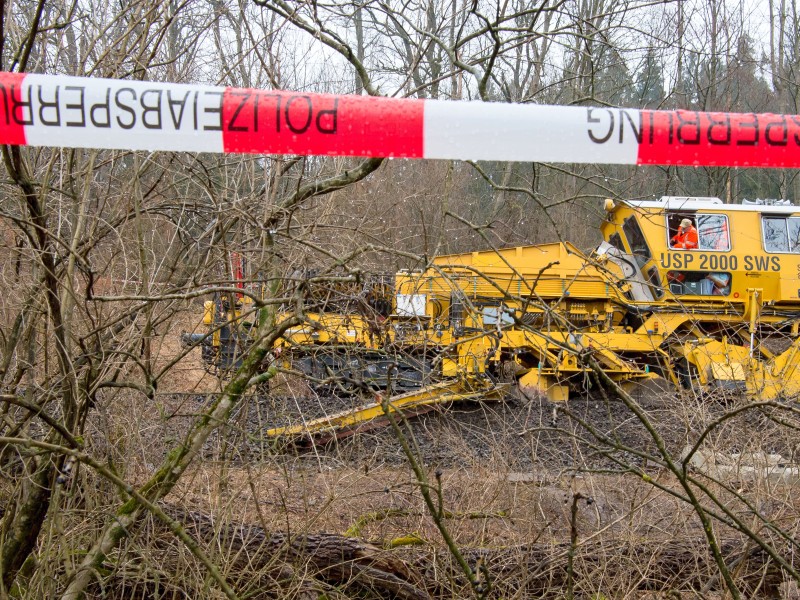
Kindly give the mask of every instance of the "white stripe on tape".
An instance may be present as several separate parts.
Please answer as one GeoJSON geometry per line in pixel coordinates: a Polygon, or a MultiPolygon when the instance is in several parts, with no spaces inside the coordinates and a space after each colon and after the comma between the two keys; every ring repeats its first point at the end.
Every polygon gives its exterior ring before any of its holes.
{"type": "Polygon", "coordinates": [[[601,146],[588,136],[591,126],[608,129],[610,117],[608,111],[597,111],[598,123],[587,123],[587,109],[583,107],[569,107],[470,102],[425,101],[424,157],[429,158],[538,162],[574,162],[636,164],[638,143],[633,135],[623,136],[623,141],[601,146]]]}
{"type": "Polygon", "coordinates": [[[28,145],[141,150],[163,150],[219,153],[223,151],[222,116],[222,103],[225,89],[219,87],[94,79],[64,76],[56,78],[33,74],[25,77],[22,87],[22,101],[26,104],[19,110],[23,120],[32,123],[24,128],[28,145]]]}

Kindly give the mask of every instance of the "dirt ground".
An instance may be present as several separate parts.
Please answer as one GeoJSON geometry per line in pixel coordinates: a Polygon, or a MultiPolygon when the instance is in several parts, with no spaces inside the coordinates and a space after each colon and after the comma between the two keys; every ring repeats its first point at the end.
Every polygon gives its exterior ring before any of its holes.
{"type": "MultiPolygon", "coordinates": [[[[704,434],[702,447],[738,456],[756,452],[778,453],[789,463],[796,463],[798,444],[794,428],[765,409],[745,410],[732,417],[742,398],[702,398],[678,392],[663,382],[636,390],[635,396],[648,422],[644,423],[619,401],[609,401],[594,389],[556,407],[543,400],[460,404],[437,409],[408,421],[404,432],[457,545],[465,549],[521,548],[532,543],[568,544],[571,539],[582,544],[648,544],[655,540],[704,548],[704,528],[676,480],[662,464],[660,450],[666,450],[675,461],[704,434]]],[[[359,400],[320,397],[295,382],[285,382],[246,397],[232,420],[209,439],[200,458],[166,500],[229,521],[256,524],[265,530],[298,533],[326,532],[361,538],[381,547],[442,549],[442,538],[421,498],[418,482],[397,436],[386,427],[322,445],[299,448],[277,444],[263,435],[268,427],[337,411],[359,400]]],[[[120,428],[117,435],[102,432],[111,442],[109,453],[138,448],[128,474],[144,481],[220,389],[220,381],[203,368],[199,349],[182,350],[179,330],[192,331],[191,318],[175,324],[159,345],[159,364],[181,360],[160,386],[154,403],[132,402],[111,420],[120,428]]],[[[756,475],[749,479],[732,480],[707,493],[730,499],[731,510],[745,513],[758,506],[760,518],[777,519],[792,531],[797,527],[796,487],[756,475]]],[[[724,528],[718,533],[727,539],[735,532],[724,528]]],[[[714,598],[713,586],[701,597],[714,598]]],[[[645,591],[633,581],[630,590],[645,591]]],[[[626,598],[644,597],[632,591],[626,598]]]]}
{"type": "Polygon", "coordinates": [[[181,347],[181,333],[199,333],[203,332],[202,324],[197,317],[190,314],[185,314],[172,321],[169,326],[169,332],[165,335],[159,336],[154,351],[158,365],[163,367],[176,360],[177,364],[169,370],[169,375],[159,382],[159,391],[164,393],[177,392],[213,392],[219,390],[219,379],[205,369],[201,357],[201,352],[199,348],[188,350],[181,347]]]}
{"type": "MultiPolygon", "coordinates": [[[[320,531],[359,536],[385,546],[391,546],[396,540],[413,536],[437,546],[440,538],[416,490],[417,482],[406,468],[390,466],[354,468],[347,465],[314,469],[293,466],[282,469],[266,464],[232,467],[228,465],[206,463],[191,472],[169,499],[177,503],[208,507],[211,514],[233,514],[238,521],[261,524],[267,530],[288,530],[297,533],[320,531]]],[[[577,495],[591,499],[590,503],[580,501],[577,522],[581,537],[589,537],[610,531],[645,536],[668,532],[675,536],[679,527],[685,535],[696,533],[693,526],[686,527],[686,512],[676,500],[664,492],[629,484],[624,477],[613,475],[577,475],[511,471],[504,473],[483,469],[452,468],[428,473],[430,483],[441,490],[449,524],[458,543],[465,548],[511,546],[529,543],[533,540],[562,542],[569,537],[572,500],[577,495]]]]}

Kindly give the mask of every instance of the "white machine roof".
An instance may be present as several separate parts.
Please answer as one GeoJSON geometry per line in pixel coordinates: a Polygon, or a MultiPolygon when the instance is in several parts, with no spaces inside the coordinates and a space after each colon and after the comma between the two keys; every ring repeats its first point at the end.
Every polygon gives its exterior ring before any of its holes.
{"type": "Polygon", "coordinates": [[[788,214],[800,212],[800,206],[795,206],[788,200],[761,199],[753,200],[743,200],[741,204],[725,204],[717,197],[698,197],[664,196],[659,199],[653,200],[625,200],[624,203],[630,206],[645,209],[676,210],[694,211],[701,210],[763,212],[773,214],[788,214]]]}

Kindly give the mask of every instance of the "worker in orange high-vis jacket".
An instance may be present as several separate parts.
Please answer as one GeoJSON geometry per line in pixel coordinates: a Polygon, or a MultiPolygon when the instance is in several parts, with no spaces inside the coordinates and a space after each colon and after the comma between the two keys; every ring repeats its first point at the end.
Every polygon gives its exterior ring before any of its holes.
{"type": "Polygon", "coordinates": [[[690,218],[684,218],[681,222],[677,234],[671,238],[671,247],[678,249],[698,249],[698,233],[690,218]]]}

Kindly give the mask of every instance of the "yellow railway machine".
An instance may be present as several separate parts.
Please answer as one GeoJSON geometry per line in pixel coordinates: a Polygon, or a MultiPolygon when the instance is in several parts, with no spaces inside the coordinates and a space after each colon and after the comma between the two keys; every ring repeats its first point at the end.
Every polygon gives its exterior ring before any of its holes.
{"type": "MultiPolygon", "coordinates": [[[[759,201],[725,204],[717,198],[667,197],[645,201],[606,201],[599,247],[587,253],[567,242],[482,250],[433,258],[423,271],[398,271],[392,285],[369,291],[370,302],[349,302],[356,310],[329,309],[306,313],[306,323],[287,331],[275,350],[285,363],[336,393],[374,392],[386,406],[386,397],[398,396],[406,406],[430,406],[460,398],[492,397],[512,383],[527,397],[541,395],[557,403],[594,385],[594,370],[625,387],[658,377],[697,391],[723,390],[763,401],[800,394],[798,324],[800,320],[800,208],[786,201],[759,201]]],[[[231,310],[218,300],[206,304],[206,320],[213,333],[203,337],[205,360],[213,365],[235,366],[247,336],[227,334],[239,330],[241,308],[231,310]]],[[[384,413],[377,402],[302,426],[305,435],[360,426],[384,413]]],[[[297,434],[293,429],[276,429],[270,435],[297,434]]]]}

